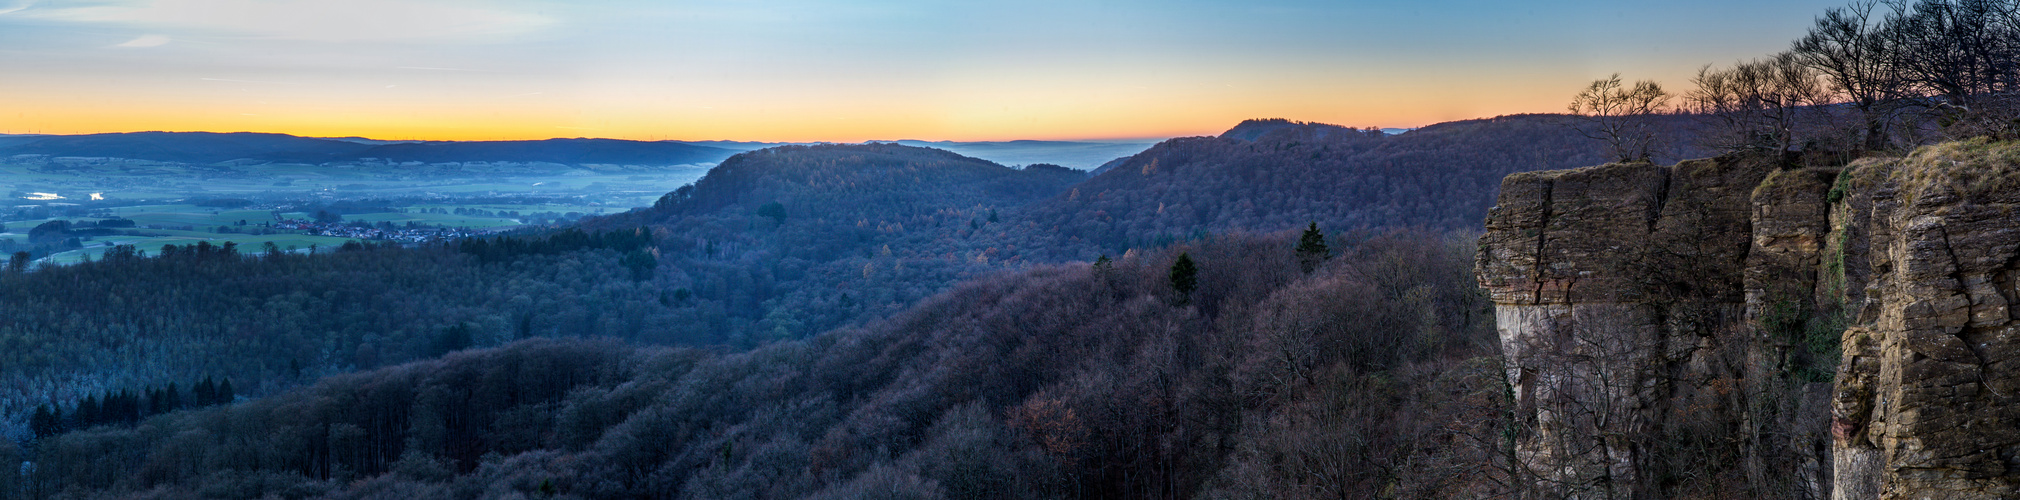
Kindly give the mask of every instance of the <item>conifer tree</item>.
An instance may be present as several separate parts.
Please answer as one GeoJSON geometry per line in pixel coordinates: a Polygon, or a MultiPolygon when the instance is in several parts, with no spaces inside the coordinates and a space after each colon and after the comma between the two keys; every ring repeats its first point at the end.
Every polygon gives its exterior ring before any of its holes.
{"type": "Polygon", "coordinates": [[[30,427],[35,437],[41,438],[61,433],[63,429],[61,412],[60,407],[52,410],[48,404],[38,406],[30,421],[30,427]]]}
{"type": "Polygon", "coordinates": [[[207,376],[197,383],[193,389],[193,406],[198,407],[204,407],[215,404],[217,391],[216,385],[210,377],[207,376]]]}
{"type": "Polygon", "coordinates": [[[1312,272],[1323,262],[1331,258],[1331,253],[1325,242],[1323,233],[1317,227],[1313,221],[1303,233],[1295,249],[1300,267],[1304,273],[1308,274],[1312,272]]]}
{"type": "Polygon", "coordinates": [[[171,412],[180,409],[183,403],[179,391],[178,387],[174,382],[170,382],[162,392],[162,399],[156,402],[158,413],[164,413],[171,412]]]}
{"type": "Polygon", "coordinates": [[[71,428],[78,429],[86,429],[97,425],[101,418],[101,407],[96,396],[92,395],[84,398],[78,405],[72,416],[73,423],[71,428]]]}
{"type": "Polygon", "coordinates": [[[1187,253],[1181,253],[1171,267],[1169,274],[1171,285],[1175,291],[1179,293],[1181,304],[1189,301],[1190,294],[1197,288],[1197,267],[1187,253]]]}

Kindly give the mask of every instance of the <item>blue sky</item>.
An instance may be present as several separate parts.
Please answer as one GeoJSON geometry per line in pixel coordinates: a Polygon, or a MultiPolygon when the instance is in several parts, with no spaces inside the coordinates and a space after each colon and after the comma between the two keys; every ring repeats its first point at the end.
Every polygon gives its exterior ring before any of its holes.
{"type": "Polygon", "coordinates": [[[1699,65],[1761,56],[1783,48],[1835,1],[1696,2],[1030,1],[741,1],[171,0],[0,2],[0,110],[1,132],[79,133],[142,130],[240,130],[395,138],[486,139],[592,136],[643,139],[843,140],[1163,137],[1216,132],[1245,117],[1278,117],[1361,126],[1401,127],[1511,113],[1556,111],[1584,82],[1613,73],[1658,80],[1679,91],[1699,65]]]}

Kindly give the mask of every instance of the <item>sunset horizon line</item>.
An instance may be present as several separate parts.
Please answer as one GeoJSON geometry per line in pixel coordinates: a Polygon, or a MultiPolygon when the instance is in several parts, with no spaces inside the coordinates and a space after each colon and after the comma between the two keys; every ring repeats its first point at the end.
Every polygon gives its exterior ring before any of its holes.
{"type": "Polygon", "coordinates": [[[380,135],[369,133],[325,133],[263,129],[143,128],[53,132],[0,130],[0,136],[24,137],[33,136],[56,137],[157,133],[192,134],[270,134],[313,139],[336,140],[350,139],[383,142],[518,142],[556,140],[617,140],[639,142],[670,142],[693,143],[720,142],[794,144],[858,144],[874,142],[997,142],[1030,141],[1102,143],[1152,143],[1175,138],[1217,136],[1245,121],[1281,119],[1308,124],[1320,124],[1360,129],[1412,130],[1432,125],[1462,121],[1490,119],[1507,116],[1556,113],[1513,113],[1438,121],[1400,126],[1351,124],[1321,119],[1303,119],[1284,116],[1258,116],[1235,121],[1213,130],[1136,135],[1048,136],[1043,134],[998,136],[991,138],[961,137],[904,136],[857,139],[752,138],[731,138],[725,137],[702,139],[671,138],[671,134],[561,135],[544,136],[534,135],[468,136],[453,138],[380,135]]]}

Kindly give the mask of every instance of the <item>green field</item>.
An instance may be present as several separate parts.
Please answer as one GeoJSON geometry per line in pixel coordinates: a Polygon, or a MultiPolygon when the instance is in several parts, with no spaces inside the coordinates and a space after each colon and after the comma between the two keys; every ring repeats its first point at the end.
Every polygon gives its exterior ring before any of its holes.
{"type": "Polygon", "coordinates": [[[240,220],[252,225],[274,221],[272,212],[267,210],[243,210],[210,208],[191,205],[150,205],[146,206],[119,207],[109,210],[115,216],[134,220],[137,226],[143,227],[150,226],[192,226],[200,228],[223,226],[235,226],[240,220]]]}
{"type": "MultiPolygon", "coordinates": [[[[52,254],[37,261],[58,264],[76,263],[86,258],[99,258],[113,245],[133,245],[150,255],[157,255],[163,245],[191,245],[203,240],[219,246],[228,241],[239,243],[241,253],[259,252],[265,243],[272,242],[280,248],[306,251],[313,245],[323,248],[334,248],[353,239],[288,233],[260,235],[217,231],[219,226],[248,231],[261,230],[261,224],[275,221],[275,211],[255,209],[225,209],[183,204],[162,204],[116,207],[94,210],[94,214],[114,216],[133,220],[136,227],[115,229],[124,234],[84,237],[84,248],[52,254]]],[[[385,212],[343,215],[345,222],[359,221],[371,223],[388,222],[402,226],[410,222],[433,227],[475,229],[503,229],[523,225],[512,218],[423,213],[424,209],[438,208],[446,210],[465,208],[499,211],[555,212],[566,211],[593,212],[599,208],[571,205],[470,205],[435,204],[422,207],[404,208],[405,212],[385,212]]],[[[55,218],[4,221],[10,232],[0,233],[0,240],[25,245],[29,229],[53,220],[88,223],[104,220],[108,217],[59,217],[55,218]]],[[[307,220],[312,214],[300,212],[280,213],[283,218],[307,220]]]]}

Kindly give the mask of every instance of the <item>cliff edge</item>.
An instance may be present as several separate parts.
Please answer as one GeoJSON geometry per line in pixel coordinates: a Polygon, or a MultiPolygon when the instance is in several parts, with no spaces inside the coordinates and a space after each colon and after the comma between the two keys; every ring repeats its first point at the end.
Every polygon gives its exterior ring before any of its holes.
{"type": "Polygon", "coordinates": [[[1585,498],[1669,497],[1743,493],[1765,498],[2012,498],[2020,488],[2020,296],[2020,143],[1978,140],[1924,148],[1905,158],[1869,159],[1834,168],[1788,168],[1782,159],[1732,156],[1661,166],[1641,162],[1507,176],[1480,243],[1477,277],[1494,301],[1520,432],[1514,438],[1518,465],[1538,493],[1585,498]]]}

